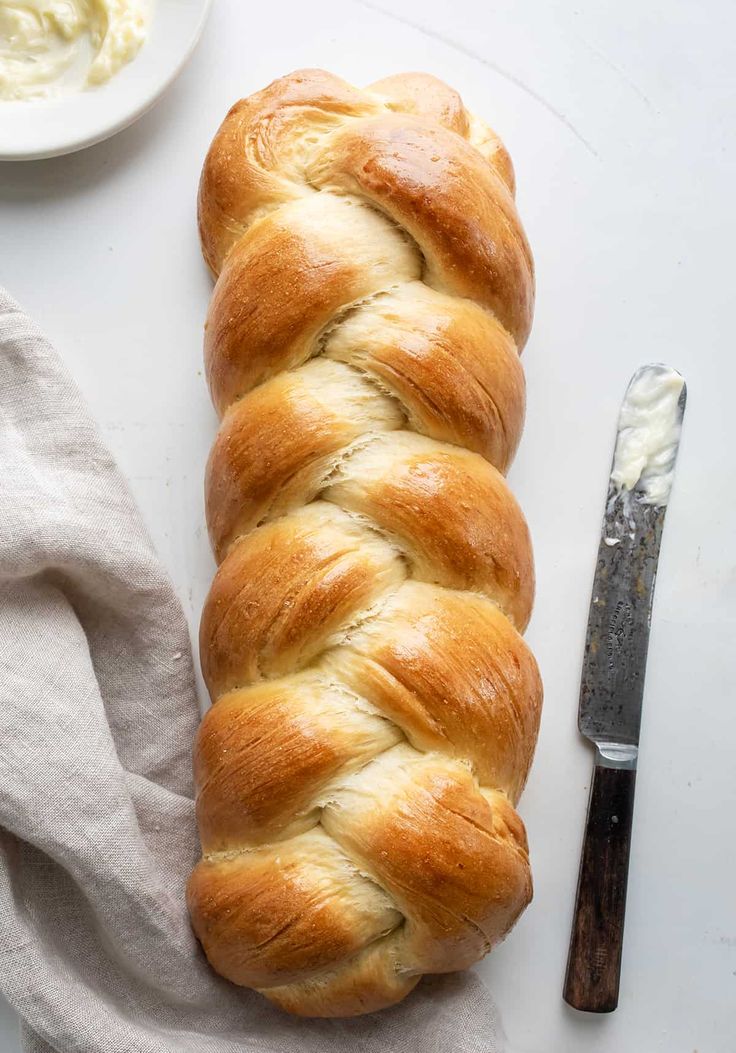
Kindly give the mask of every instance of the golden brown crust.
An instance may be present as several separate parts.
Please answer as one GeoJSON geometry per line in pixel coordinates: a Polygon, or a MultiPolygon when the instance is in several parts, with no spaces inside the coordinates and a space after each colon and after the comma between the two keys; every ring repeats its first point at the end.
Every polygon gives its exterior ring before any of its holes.
{"type": "Polygon", "coordinates": [[[410,235],[423,253],[426,267],[425,282],[446,292],[472,299],[491,310],[514,338],[519,348],[524,346],[531,327],[534,287],[532,258],[508,187],[470,144],[437,124],[396,114],[367,119],[356,125],[347,125],[329,137],[323,152],[315,157],[306,172],[312,185],[354,194],[374,204],[410,235]]]}
{"type": "Polygon", "coordinates": [[[525,829],[514,808],[527,777],[538,730],[542,691],[536,663],[520,635],[532,610],[534,575],[529,531],[503,476],[515,453],[524,418],[524,380],[518,356],[530,328],[534,287],[531,255],[513,202],[514,178],[509,156],[493,131],[465,108],[457,92],[424,73],[389,77],[362,91],[321,70],[305,70],[284,78],[232,107],[211,145],[200,182],[199,220],[204,256],[217,279],[204,335],[207,377],[221,423],[207,468],[206,514],[218,568],[203,613],[199,635],[203,674],[214,704],[202,722],[195,746],[196,809],[204,856],[189,880],[187,900],[194,928],[214,969],[233,982],[256,988],[289,1013],[345,1017],[395,1004],[411,990],[422,973],[466,968],[504,937],[532,895],[525,829]]]}
{"type": "Polygon", "coordinates": [[[385,592],[395,590],[405,578],[404,566],[398,555],[386,542],[357,525],[336,506],[323,502],[314,502],[304,508],[247,534],[233,547],[219,569],[205,603],[200,628],[200,648],[204,678],[211,695],[215,700],[233,688],[300,669],[326,649],[331,638],[349,627],[362,612],[372,607],[385,592]]]}
{"type": "Polygon", "coordinates": [[[401,917],[384,892],[367,880],[356,878],[344,854],[325,833],[317,830],[294,838],[289,841],[231,858],[202,860],[188,881],[187,901],[194,926],[213,966],[230,981],[254,987],[274,987],[310,976],[351,957],[374,940],[398,926],[401,917]]]}
{"type": "Polygon", "coordinates": [[[438,79],[425,73],[406,73],[386,78],[371,85],[369,90],[384,100],[389,109],[426,118],[448,129],[469,140],[476,149],[493,166],[513,195],[515,187],[513,168],[510,156],[499,138],[487,124],[466,110],[458,93],[438,79]]]}
{"type": "Polygon", "coordinates": [[[232,402],[269,377],[303,363],[315,350],[320,333],[346,308],[386,288],[390,283],[420,277],[420,258],[386,222],[365,208],[325,195],[311,194],[297,206],[283,208],[254,224],[237,243],[220,274],[209,309],[205,337],[205,362],[213,401],[221,415],[232,402]],[[381,258],[372,257],[371,249],[377,241],[381,247],[381,258]]]}
{"type": "Polygon", "coordinates": [[[339,775],[343,777],[397,742],[401,735],[397,728],[377,715],[359,712],[346,689],[315,672],[307,672],[226,694],[208,712],[200,726],[195,749],[195,776],[200,836],[204,853],[223,852],[283,837],[287,826],[292,833],[314,825],[318,817],[317,799],[329,782],[339,775]]]}
{"type": "Polygon", "coordinates": [[[422,752],[439,751],[470,760],[482,785],[501,788],[514,804],[519,798],[531,764],[541,713],[541,684],[536,662],[524,641],[494,604],[481,597],[412,582],[398,590],[379,618],[351,634],[348,646],[338,647],[326,656],[326,667],[398,725],[412,745],[422,752]]]}
{"type": "Polygon", "coordinates": [[[203,167],[198,199],[198,222],[204,257],[214,274],[218,274],[225,257],[259,212],[298,198],[305,190],[281,171],[288,166],[292,151],[298,144],[305,125],[323,130],[338,126],[344,117],[368,115],[377,109],[371,99],[333,75],[321,70],[302,70],[274,82],[265,89],[237,102],[230,110],[214,138],[203,167]]]}
{"type": "Polygon", "coordinates": [[[389,536],[397,539],[417,578],[460,590],[483,592],[498,603],[516,626],[523,631],[530,615],[534,591],[534,574],[529,531],[520,509],[499,472],[478,455],[403,431],[376,437],[370,445],[352,455],[341,467],[336,481],[324,491],[325,497],[344,508],[367,517],[389,536]]]}
{"type": "Polygon", "coordinates": [[[336,969],[327,970],[303,981],[264,990],[269,999],[286,1011],[297,1015],[315,1017],[350,1017],[372,1012],[394,1005],[409,994],[421,976],[401,969],[396,951],[402,937],[392,935],[367,947],[336,969]]]}
{"type": "Polygon", "coordinates": [[[525,403],[524,375],[514,343],[499,321],[471,301],[441,294],[419,282],[410,282],[350,312],[325,339],[324,355],[359,367],[399,399],[411,428],[419,433],[478,452],[503,473],[514,457],[523,426],[525,403]]]}
{"type": "Polygon", "coordinates": [[[375,761],[373,769],[354,779],[337,804],[327,804],[321,824],[353,858],[358,860],[381,887],[388,891],[408,921],[403,955],[420,960],[425,971],[451,971],[468,967],[503,937],[532,896],[525,834],[520,822],[512,829],[503,820],[508,807],[497,793],[491,801],[480,793],[469,772],[461,765],[429,754],[422,756],[406,746],[398,746],[375,761]],[[366,780],[382,793],[366,793],[366,780]],[[498,820],[494,814],[497,806],[502,810],[498,820]]]}
{"type": "Polygon", "coordinates": [[[344,448],[364,433],[367,425],[377,430],[396,428],[401,422],[401,416],[390,400],[375,394],[363,380],[327,362],[314,362],[297,371],[283,372],[232,406],[221,425],[208,463],[205,484],[208,526],[216,559],[222,559],[234,538],[294,507],[299,508],[315,497],[344,448]],[[331,396],[340,397],[337,405],[331,396]]]}
{"type": "Polygon", "coordinates": [[[464,138],[469,136],[469,117],[458,92],[431,75],[420,72],[392,75],[370,85],[369,91],[384,100],[389,110],[425,118],[454,132],[464,138]]]}

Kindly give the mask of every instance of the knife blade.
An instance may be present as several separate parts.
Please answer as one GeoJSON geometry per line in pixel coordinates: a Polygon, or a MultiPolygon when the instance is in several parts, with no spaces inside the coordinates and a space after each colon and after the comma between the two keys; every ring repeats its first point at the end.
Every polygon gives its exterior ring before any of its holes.
{"type": "Polygon", "coordinates": [[[686,385],[681,375],[669,366],[653,364],[640,368],[631,379],[621,408],[592,592],[581,681],[578,723],[580,732],[595,745],[595,765],[585,831],[563,997],[573,1008],[594,1012],[611,1012],[618,1000],[633,803],[651,614],[662,530],[674,474],[686,398],[686,385]]]}

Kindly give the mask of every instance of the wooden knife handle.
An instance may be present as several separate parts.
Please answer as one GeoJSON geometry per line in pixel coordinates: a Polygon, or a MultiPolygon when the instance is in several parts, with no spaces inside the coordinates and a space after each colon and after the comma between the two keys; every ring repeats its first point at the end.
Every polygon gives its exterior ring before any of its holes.
{"type": "Polygon", "coordinates": [[[563,997],[574,1009],[602,1014],[615,1010],[618,1000],[636,770],[596,765],[588,809],[563,997]]]}

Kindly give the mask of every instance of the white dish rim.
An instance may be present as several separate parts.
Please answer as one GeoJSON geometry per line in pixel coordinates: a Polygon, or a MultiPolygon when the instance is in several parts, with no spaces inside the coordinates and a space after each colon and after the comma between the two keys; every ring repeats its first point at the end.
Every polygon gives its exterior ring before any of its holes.
{"type": "MultiPolygon", "coordinates": [[[[189,7],[189,18],[183,27],[184,44],[174,51],[165,47],[165,25],[157,35],[158,24],[154,21],[151,39],[145,42],[138,56],[100,87],[48,100],[18,101],[0,101],[0,161],[27,161],[57,157],[82,150],[103,141],[128,127],[154,106],[181,72],[197,46],[213,4],[213,0],[191,0],[181,8],[189,7]],[[52,127],[54,114],[71,129],[61,131],[52,127]],[[139,84],[137,75],[142,69],[149,76],[139,84]],[[125,100],[125,92],[129,91],[129,106],[125,100]],[[105,104],[108,99],[110,103],[107,114],[105,104]]],[[[157,8],[161,7],[164,20],[176,15],[176,6],[169,0],[154,0],[157,8]]]]}

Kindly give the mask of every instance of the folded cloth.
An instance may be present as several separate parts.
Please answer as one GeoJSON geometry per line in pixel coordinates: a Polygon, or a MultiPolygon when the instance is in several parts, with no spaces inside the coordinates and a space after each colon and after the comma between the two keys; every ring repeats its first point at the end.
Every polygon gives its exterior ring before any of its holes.
{"type": "Polygon", "coordinates": [[[289,1053],[389,1053],[499,1053],[501,1040],[497,1014],[480,980],[471,974],[425,980],[401,1007],[345,1022],[288,1018],[259,995],[224,982],[209,969],[190,929],[184,901],[185,880],[197,857],[190,752],[199,717],[187,625],[171,584],[157,558],[124,481],[58,355],[12,299],[0,290],[0,915],[0,990],[20,1014],[24,1048],[32,1053],[238,1053],[249,1050],[289,1053]]]}

